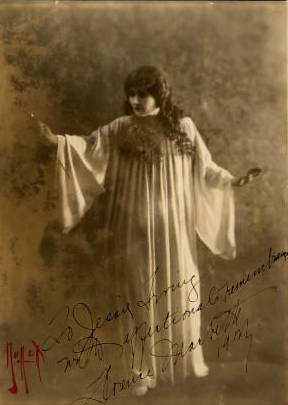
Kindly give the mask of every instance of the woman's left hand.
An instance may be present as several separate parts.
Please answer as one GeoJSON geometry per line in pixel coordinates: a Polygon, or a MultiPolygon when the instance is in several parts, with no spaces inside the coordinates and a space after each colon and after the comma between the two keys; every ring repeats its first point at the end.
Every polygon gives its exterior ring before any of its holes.
{"type": "Polygon", "coordinates": [[[236,178],[232,179],[232,186],[237,187],[241,187],[245,185],[253,180],[253,178],[258,176],[262,173],[262,169],[258,168],[253,168],[248,171],[246,175],[236,178]]]}

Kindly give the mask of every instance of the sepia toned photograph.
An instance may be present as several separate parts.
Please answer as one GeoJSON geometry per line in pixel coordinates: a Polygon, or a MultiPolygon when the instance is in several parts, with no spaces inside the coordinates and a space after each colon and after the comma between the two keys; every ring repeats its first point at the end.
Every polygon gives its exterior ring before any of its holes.
{"type": "Polygon", "coordinates": [[[0,1],[0,213],[1,217],[0,260],[0,405],[191,405],[288,405],[287,372],[288,234],[287,61],[287,2],[253,1],[53,1],[39,1],[0,1]]]}

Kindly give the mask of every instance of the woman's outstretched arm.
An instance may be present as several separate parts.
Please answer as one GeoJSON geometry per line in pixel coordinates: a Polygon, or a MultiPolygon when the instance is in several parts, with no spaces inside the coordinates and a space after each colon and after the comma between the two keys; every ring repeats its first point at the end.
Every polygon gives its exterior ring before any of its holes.
{"type": "Polygon", "coordinates": [[[57,137],[46,124],[38,120],[37,119],[37,123],[39,130],[40,134],[47,143],[57,145],[58,143],[57,137]]]}
{"type": "Polygon", "coordinates": [[[34,122],[37,127],[37,129],[43,141],[47,144],[52,145],[56,145],[58,144],[57,135],[54,134],[49,127],[49,126],[38,119],[36,118],[34,113],[29,112],[27,113],[30,119],[34,122]]]}

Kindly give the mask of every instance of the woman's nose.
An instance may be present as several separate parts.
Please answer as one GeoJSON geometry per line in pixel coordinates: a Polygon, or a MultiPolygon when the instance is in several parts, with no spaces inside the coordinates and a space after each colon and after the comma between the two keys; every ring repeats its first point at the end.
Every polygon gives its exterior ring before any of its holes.
{"type": "Polygon", "coordinates": [[[130,102],[133,104],[138,104],[139,103],[139,99],[137,95],[133,96],[130,97],[130,102]]]}

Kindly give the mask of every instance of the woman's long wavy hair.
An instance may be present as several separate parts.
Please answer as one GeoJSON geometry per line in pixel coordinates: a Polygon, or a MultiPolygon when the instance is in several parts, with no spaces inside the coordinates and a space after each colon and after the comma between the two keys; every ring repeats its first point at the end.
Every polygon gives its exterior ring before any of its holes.
{"type": "Polygon", "coordinates": [[[133,111],[129,101],[129,96],[136,94],[141,96],[150,95],[154,97],[156,104],[160,109],[159,113],[159,117],[165,129],[165,134],[171,141],[175,140],[178,147],[185,152],[190,152],[192,148],[192,144],[187,135],[181,128],[180,124],[180,120],[184,115],[183,110],[173,103],[171,90],[166,79],[165,75],[161,70],[154,66],[144,65],[131,72],[125,80],[124,87],[126,97],[125,104],[125,113],[129,115],[133,113],[133,111]]]}

